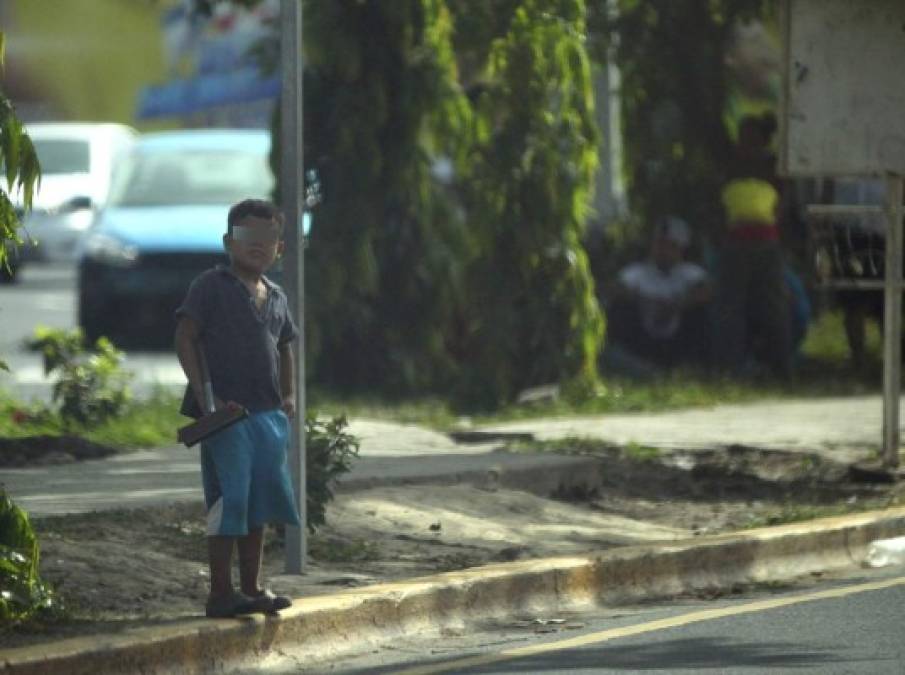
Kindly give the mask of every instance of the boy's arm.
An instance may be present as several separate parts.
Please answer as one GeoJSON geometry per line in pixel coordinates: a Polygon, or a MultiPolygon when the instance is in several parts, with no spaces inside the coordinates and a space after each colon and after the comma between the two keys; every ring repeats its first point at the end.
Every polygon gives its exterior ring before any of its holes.
{"type": "Polygon", "coordinates": [[[204,401],[203,378],[197,347],[198,340],[200,336],[200,328],[197,322],[189,316],[182,316],[179,320],[175,334],[175,348],[181,366],[187,378],[200,410],[207,412],[204,401]]]}
{"type": "Polygon", "coordinates": [[[291,342],[285,342],[279,346],[280,391],[282,400],[282,409],[290,418],[294,417],[296,411],[295,390],[295,372],[294,357],[291,342]]]}

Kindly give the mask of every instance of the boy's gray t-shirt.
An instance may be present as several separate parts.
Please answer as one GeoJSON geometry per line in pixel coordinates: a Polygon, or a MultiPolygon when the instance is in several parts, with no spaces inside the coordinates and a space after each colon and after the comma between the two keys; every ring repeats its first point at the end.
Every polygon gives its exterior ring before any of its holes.
{"type": "MultiPolygon", "coordinates": [[[[200,341],[208,363],[214,395],[223,401],[235,401],[253,412],[276,409],[281,406],[279,375],[279,348],[297,337],[298,331],[293,321],[285,294],[279,286],[267,279],[263,279],[269,293],[261,309],[257,308],[247,286],[228,268],[221,265],[198,276],[192,283],[184,301],[176,311],[177,319],[188,315],[200,325],[200,341]]],[[[180,412],[190,417],[199,417],[201,412],[189,385],[180,412]]]]}

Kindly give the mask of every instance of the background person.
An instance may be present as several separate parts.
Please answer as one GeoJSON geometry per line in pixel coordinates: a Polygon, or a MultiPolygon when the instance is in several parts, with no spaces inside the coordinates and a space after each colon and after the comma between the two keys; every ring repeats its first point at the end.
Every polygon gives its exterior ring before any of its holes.
{"type": "Polygon", "coordinates": [[[792,371],[793,348],[789,287],[787,283],[778,222],[781,196],[779,180],[775,172],[775,156],[769,147],[776,128],[775,117],[769,114],[759,116],[747,116],[740,122],[739,135],[727,182],[721,196],[727,225],[717,262],[714,342],[716,363],[719,370],[732,374],[743,374],[753,361],[755,343],[762,345],[760,357],[778,377],[788,377],[792,371]]]}
{"type": "Polygon", "coordinates": [[[620,271],[616,280],[603,292],[607,318],[607,340],[603,355],[603,368],[629,375],[650,375],[660,369],[683,365],[704,365],[708,351],[711,326],[708,306],[713,291],[705,268],[684,259],[690,240],[690,230],[686,222],[674,215],[661,220],[655,229],[648,258],[628,265],[620,271]]]}

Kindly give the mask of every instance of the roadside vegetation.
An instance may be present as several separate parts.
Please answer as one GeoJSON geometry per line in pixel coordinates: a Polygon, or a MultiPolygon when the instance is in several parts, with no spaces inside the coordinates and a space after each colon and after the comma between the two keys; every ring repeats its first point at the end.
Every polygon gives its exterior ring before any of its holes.
{"type": "Polygon", "coordinates": [[[79,438],[116,449],[129,449],[173,444],[175,437],[175,429],[185,422],[178,414],[178,403],[174,396],[161,390],[142,400],[135,400],[129,386],[132,374],[122,368],[123,355],[109,340],[102,338],[92,345],[87,344],[80,330],[67,331],[38,327],[27,347],[42,354],[45,372],[53,382],[51,402],[22,402],[9,395],[0,395],[0,439],[20,439],[38,436],[66,436],[79,438]]]}
{"type": "Polygon", "coordinates": [[[39,549],[37,537],[26,512],[14,504],[0,488],[0,590],[0,629],[25,622],[52,620],[62,617],[65,613],[64,606],[52,588],[42,581],[38,573],[39,549]]]}
{"type": "MultiPolygon", "coordinates": [[[[676,372],[652,382],[603,379],[592,396],[581,399],[558,398],[541,400],[530,404],[511,404],[487,413],[472,415],[462,412],[451,400],[436,396],[397,399],[335,394],[323,389],[313,388],[308,393],[308,409],[323,418],[344,415],[350,418],[364,417],[424,426],[444,430],[516,419],[603,413],[649,412],[747,402],[772,398],[841,396],[875,393],[880,390],[880,336],[876,326],[869,326],[868,349],[873,365],[865,371],[853,371],[848,362],[848,352],[841,315],[835,312],[824,312],[813,324],[803,346],[800,378],[793,382],[716,380],[685,372],[676,372]]],[[[76,435],[92,442],[121,450],[163,446],[175,443],[175,429],[186,421],[178,412],[180,397],[171,391],[160,388],[145,399],[127,396],[115,414],[89,423],[83,423],[46,404],[22,401],[0,391],[0,438],[18,438],[43,435],[76,435]]],[[[90,368],[81,372],[98,383],[90,368]]],[[[47,339],[48,333],[40,332],[35,340],[47,339]]]]}

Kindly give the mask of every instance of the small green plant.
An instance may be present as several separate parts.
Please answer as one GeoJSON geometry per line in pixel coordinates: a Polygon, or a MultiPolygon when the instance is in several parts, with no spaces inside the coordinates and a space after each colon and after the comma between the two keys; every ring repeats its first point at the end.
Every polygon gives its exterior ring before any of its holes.
{"type": "Polygon", "coordinates": [[[334,497],[333,488],[338,477],[350,470],[352,460],[359,455],[359,440],[345,430],[349,426],[345,416],[335,417],[328,421],[319,420],[314,413],[309,413],[306,418],[306,485],[307,525],[309,530],[314,531],[326,522],[326,506],[334,497]]]}
{"type": "Polygon", "coordinates": [[[885,500],[878,498],[873,498],[830,504],[805,504],[787,503],[780,506],[763,515],[753,516],[739,528],[748,529],[776,526],[791,523],[850,514],[865,511],[886,508],[891,500],[885,500]]]}
{"type": "Polygon", "coordinates": [[[56,373],[58,378],[53,388],[53,399],[64,425],[70,427],[76,424],[84,426],[95,426],[120,415],[131,398],[128,382],[132,375],[121,368],[123,354],[106,338],[99,338],[91,349],[87,346],[82,332],[78,329],[68,331],[43,327],[37,327],[34,338],[27,342],[28,349],[43,353],[45,374],[56,373]]]}
{"type": "Polygon", "coordinates": [[[630,459],[637,462],[648,462],[656,460],[661,454],[660,450],[655,447],[642,445],[632,440],[625,446],[624,451],[625,456],[630,459]]]}
{"type": "Polygon", "coordinates": [[[506,447],[509,452],[538,453],[553,453],[569,455],[594,456],[611,456],[620,452],[620,446],[605,440],[588,437],[569,436],[561,439],[551,440],[535,440],[525,441],[521,440],[510,442],[506,447]]]}
{"type": "Polygon", "coordinates": [[[0,489],[0,628],[6,628],[39,616],[52,616],[62,611],[62,605],[48,585],[41,581],[38,574],[39,550],[37,538],[26,512],[17,505],[0,489]]]}
{"type": "Polygon", "coordinates": [[[365,562],[379,559],[380,552],[377,543],[358,539],[347,541],[336,538],[318,538],[312,538],[310,552],[311,556],[319,561],[329,563],[344,563],[365,562]]]}

